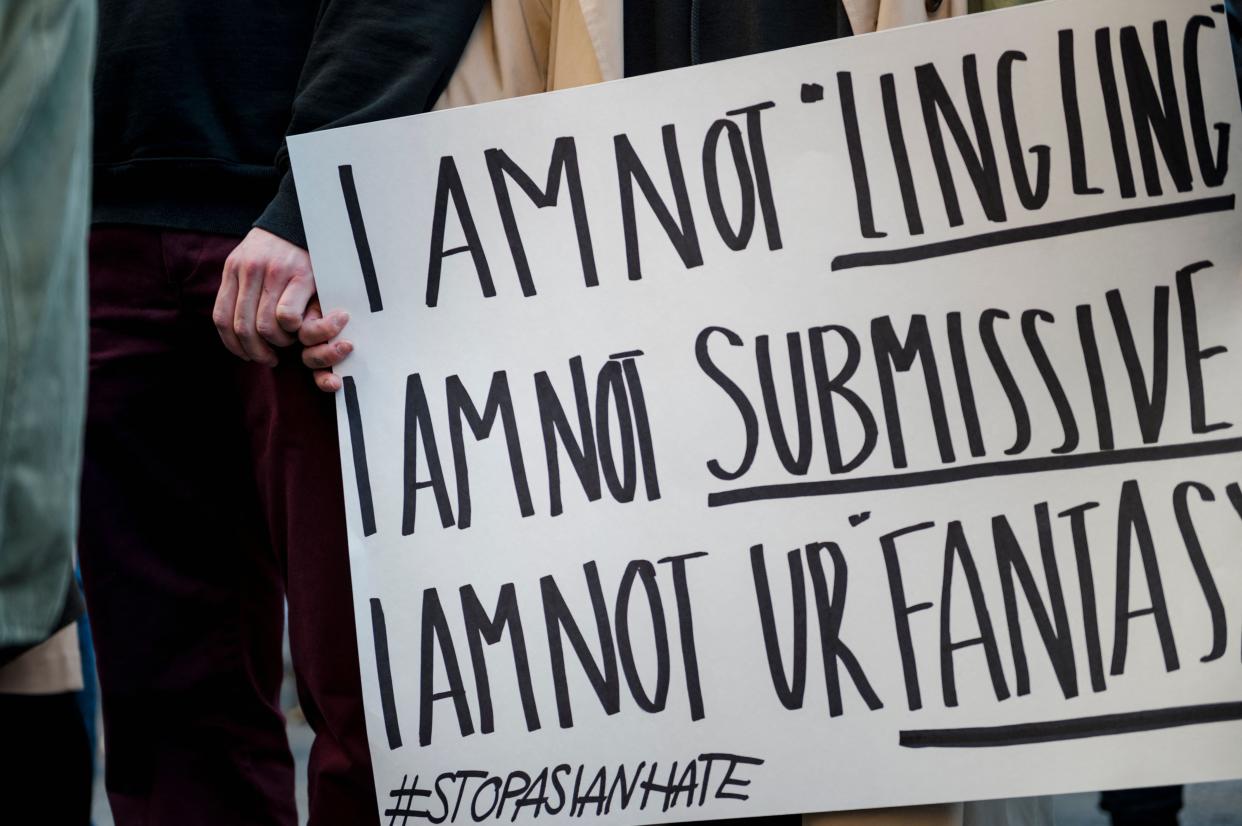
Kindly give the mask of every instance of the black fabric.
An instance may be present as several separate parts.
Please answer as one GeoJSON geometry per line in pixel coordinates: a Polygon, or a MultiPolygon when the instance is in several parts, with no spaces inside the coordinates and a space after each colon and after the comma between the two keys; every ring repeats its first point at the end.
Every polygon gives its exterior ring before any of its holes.
{"type": "Polygon", "coordinates": [[[627,77],[822,41],[852,35],[841,0],[646,0],[625,0],[625,69],[627,77]]]}
{"type": "Polygon", "coordinates": [[[92,768],[89,738],[74,693],[49,695],[22,695],[0,694],[0,729],[3,733],[3,746],[0,751],[0,788],[4,789],[3,801],[0,805],[0,821],[9,822],[60,824],[67,826],[89,826],[92,786],[92,768]]]}
{"type": "Polygon", "coordinates": [[[99,38],[95,87],[95,223],[135,224],[241,236],[254,224],[305,247],[305,238],[284,143],[285,135],[421,112],[432,106],[448,79],[481,11],[483,0],[136,0],[100,0],[99,38]]]}
{"type": "Polygon", "coordinates": [[[1165,786],[1148,788],[1110,791],[1101,793],[1100,808],[1109,814],[1113,826],[1177,826],[1179,813],[1183,804],[1183,786],[1165,786]]]}

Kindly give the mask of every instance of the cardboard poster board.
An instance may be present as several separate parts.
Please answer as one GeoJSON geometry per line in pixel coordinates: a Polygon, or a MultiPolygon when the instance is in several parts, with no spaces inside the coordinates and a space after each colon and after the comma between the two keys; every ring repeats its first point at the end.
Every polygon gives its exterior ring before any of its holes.
{"type": "Polygon", "coordinates": [[[380,807],[386,823],[599,820],[645,823],[1013,796],[1242,777],[1242,225],[1238,210],[1242,114],[1220,6],[1198,0],[1049,0],[1029,7],[536,97],[295,137],[290,146],[323,306],[352,311],[339,419],[361,667],[380,807]]]}

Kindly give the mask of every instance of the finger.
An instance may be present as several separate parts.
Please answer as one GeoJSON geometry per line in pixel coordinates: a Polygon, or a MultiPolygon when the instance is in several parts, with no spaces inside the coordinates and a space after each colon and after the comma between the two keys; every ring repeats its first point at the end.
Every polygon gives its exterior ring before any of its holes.
{"type": "Polygon", "coordinates": [[[318,297],[313,297],[309,303],[302,323],[319,319],[323,317],[322,311],[318,297]]]}
{"type": "Polygon", "coordinates": [[[302,344],[307,347],[325,343],[339,335],[344,329],[350,318],[348,313],[343,311],[337,311],[325,317],[314,318],[309,314],[302,324],[298,337],[302,344]]]}
{"type": "Polygon", "coordinates": [[[262,274],[252,268],[242,266],[238,273],[238,295],[233,318],[233,329],[245,353],[251,360],[273,367],[277,362],[275,354],[259,335],[256,326],[258,302],[262,286],[262,274]]]}
{"type": "Polygon", "coordinates": [[[297,333],[309,308],[308,306],[315,292],[315,280],[309,272],[294,277],[289,281],[278,301],[276,309],[276,319],[281,328],[289,333],[297,333]]]}
{"type": "Polygon", "coordinates": [[[287,282],[282,278],[269,271],[264,277],[259,297],[255,326],[258,334],[263,340],[277,347],[285,347],[297,340],[283,329],[277,320],[277,308],[287,282]]]}
{"type": "Polygon", "coordinates": [[[314,374],[314,380],[318,388],[324,392],[333,393],[341,389],[342,384],[341,379],[329,370],[317,370],[314,374]]]}
{"type": "Polygon", "coordinates": [[[348,341],[335,341],[304,349],[302,356],[303,362],[306,366],[316,370],[334,367],[342,362],[353,351],[353,344],[348,341]]]}
{"type": "Polygon", "coordinates": [[[238,283],[235,268],[226,261],[212,314],[213,323],[226,349],[234,355],[248,361],[249,359],[233,329],[233,323],[238,292],[238,283]]]}

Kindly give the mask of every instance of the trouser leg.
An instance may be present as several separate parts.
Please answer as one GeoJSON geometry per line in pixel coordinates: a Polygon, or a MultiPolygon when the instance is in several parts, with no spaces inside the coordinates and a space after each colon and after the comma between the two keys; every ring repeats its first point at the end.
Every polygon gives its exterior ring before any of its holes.
{"type": "Polygon", "coordinates": [[[377,822],[377,812],[361,693],[333,397],[318,391],[295,350],[283,351],[281,366],[252,374],[247,397],[248,420],[256,458],[257,477],[275,547],[285,554],[290,640],[301,707],[315,733],[309,764],[310,826],[377,822]]]}
{"type": "Polygon", "coordinates": [[[295,824],[292,764],[278,702],[283,614],[280,567],[269,543],[254,481],[241,399],[242,365],[219,345],[210,320],[210,298],[232,240],[134,227],[97,227],[91,238],[90,382],[83,484],[80,555],[97,651],[107,750],[106,783],[117,824],[280,824],[295,824]]]}

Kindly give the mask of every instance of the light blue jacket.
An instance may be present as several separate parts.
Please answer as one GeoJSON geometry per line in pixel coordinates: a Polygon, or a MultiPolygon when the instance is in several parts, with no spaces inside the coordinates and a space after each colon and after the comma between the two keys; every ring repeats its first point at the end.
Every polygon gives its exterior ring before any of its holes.
{"type": "Polygon", "coordinates": [[[91,145],[90,99],[95,20],[94,0],[0,0],[0,648],[34,644],[46,638],[61,618],[70,584],[76,533],[86,378],[86,261],[91,145]]]}

